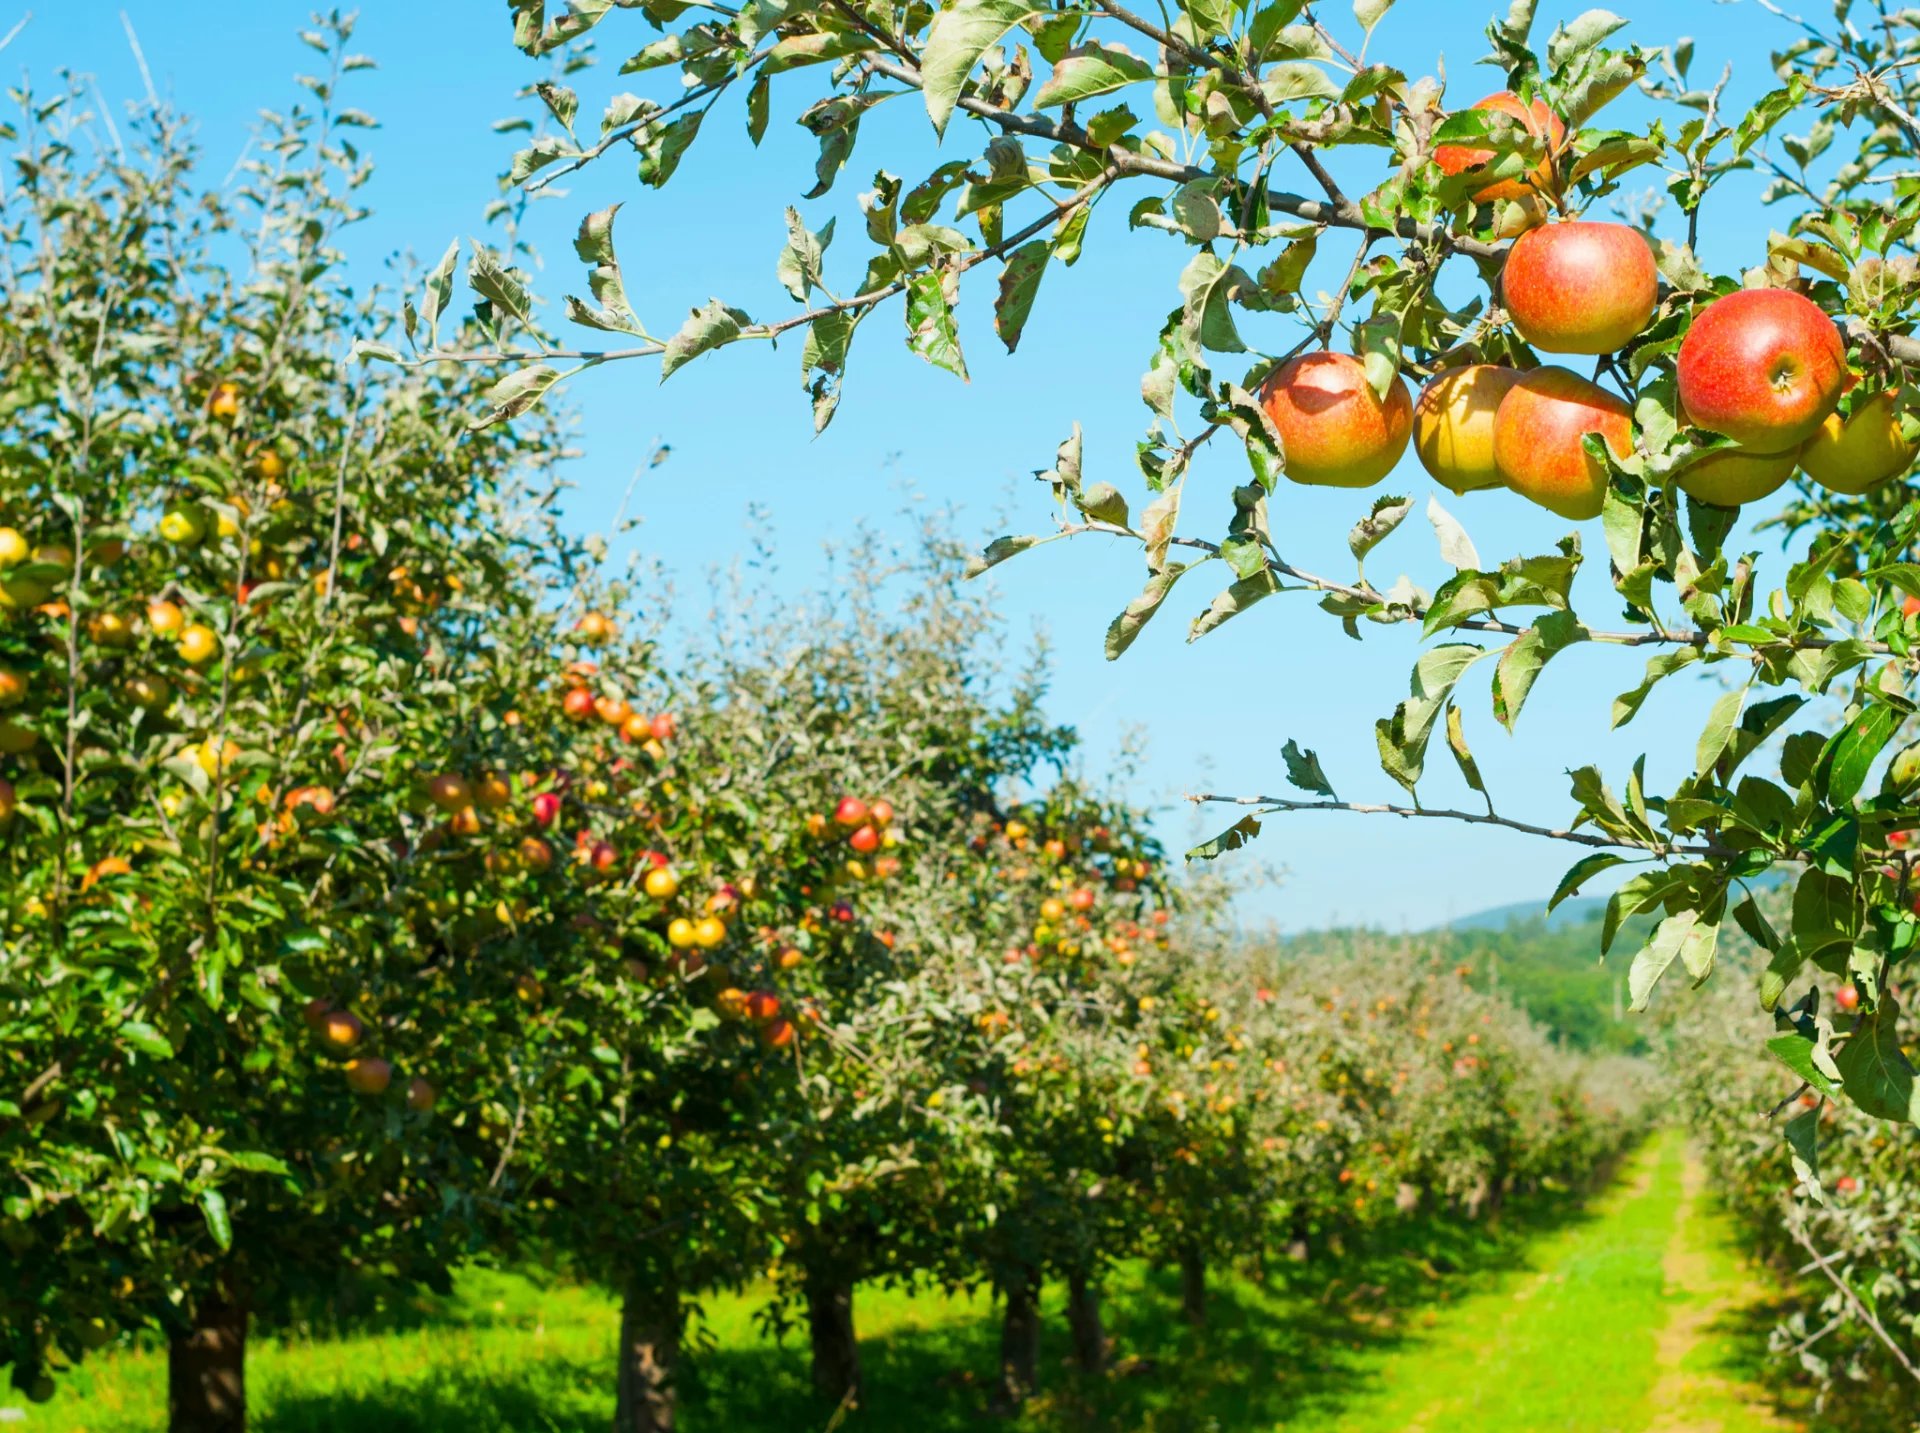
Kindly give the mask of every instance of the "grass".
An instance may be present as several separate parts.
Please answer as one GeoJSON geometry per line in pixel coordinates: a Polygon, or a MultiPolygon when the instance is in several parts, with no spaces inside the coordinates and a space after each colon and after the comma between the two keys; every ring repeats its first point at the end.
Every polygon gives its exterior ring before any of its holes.
{"type": "MultiPolygon", "coordinates": [[[[1068,1373],[1064,1319],[1050,1306],[1042,1394],[1009,1432],[1242,1433],[1271,1430],[1401,1433],[1406,1430],[1753,1430],[1780,1428],[1747,1402],[1749,1368],[1728,1360],[1752,1345],[1736,1333],[1753,1295],[1676,1136],[1662,1134],[1632,1158],[1608,1193],[1584,1209],[1569,1197],[1536,1201],[1490,1225],[1421,1227],[1361,1254],[1289,1267],[1271,1283],[1218,1280],[1202,1332],[1180,1321],[1175,1275],[1138,1266],[1121,1271],[1106,1311],[1119,1362],[1111,1377],[1091,1383],[1068,1373]]],[[[269,1433],[378,1429],[385,1433],[597,1433],[610,1422],[615,1306],[598,1290],[476,1269],[416,1327],[338,1339],[257,1341],[249,1366],[254,1428],[269,1433]]],[[[869,1401],[845,1427],[935,1433],[983,1427],[999,1326],[990,1301],[863,1287],[857,1300],[869,1401]]],[[[704,1345],[683,1387],[684,1432],[821,1429],[832,1415],[808,1390],[804,1341],[777,1342],[757,1322],[752,1298],[715,1299],[694,1334],[704,1345]]],[[[135,1350],[91,1361],[19,1426],[31,1433],[132,1433],[164,1424],[164,1357],[135,1350]]]]}

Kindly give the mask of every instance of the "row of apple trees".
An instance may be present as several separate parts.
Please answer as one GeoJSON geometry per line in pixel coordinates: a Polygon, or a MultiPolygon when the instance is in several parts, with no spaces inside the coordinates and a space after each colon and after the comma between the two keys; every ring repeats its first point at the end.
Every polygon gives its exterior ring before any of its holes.
{"type": "Polygon", "coordinates": [[[671,1426],[685,1317],[708,1292],[763,1281],[807,1318],[818,1386],[842,1400],[859,1387],[853,1289],[873,1277],[995,1286],[1005,1300],[1004,1393],[1035,1385],[1038,1287],[1064,1280],[1083,1363],[1105,1359],[1098,1290],[1113,1260],[1143,1253],[1180,1262],[1197,1317],[1208,1271],[1284,1229],[1304,1251],[1410,1211],[1478,1207],[1495,1189],[1585,1176],[1624,1132],[1511,1012],[1427,971],[1398,980],[1233,965],[1220,887],[1177,883],[1141,812],[1073,772],[1074,736],[1045,722],[1036,678],[999,673],[981,650],[986,612],[956,592],[942,547],[854,546],[862,590],[800,605],[723,590],[720,623],[677,623],[660,585],[559,529],[561,436],[545,418],[473,427],[458,373],[341,363],[346,338],[377,345],[442,330],[475,342],[519,299],[514,238],[468,271],[484,298],[458,313],[442,270],[396,307],[347,281],[343,245],[361,211],[363,114],[339,105],[348,23],[321,37],[334,64],[258,141],[233,190],[201,193],[183,119],[156,107],[102,143],[78,91],[29,101],[7,134],[25,158],[0,210],[7,387],[0,439],[0,1171],[0,1352],[18,1389],[44,1400],[75,1361],[142,1329],[168,1340],[171,1425],[185,1431],[244,1427],[247,1332],[381,1285],[442,1288],[462,1260],[553,1251],[612,1286],[624,1305],[613,1397],[623,1429],[671,1426]]]}

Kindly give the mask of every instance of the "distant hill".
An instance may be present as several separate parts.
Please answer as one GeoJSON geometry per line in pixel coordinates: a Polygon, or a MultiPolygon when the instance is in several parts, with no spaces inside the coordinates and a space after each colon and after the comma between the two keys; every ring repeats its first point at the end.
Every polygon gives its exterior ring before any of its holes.
{"type": "Polygon", "coordinates": [[[1546,926],[1556,929],[1598,920],[1602,916],[1608,898],[1604,896],[1575,896],[1561,903],[1550,915],[1545,912],[1546,899],[1516,902],[1453,918],[1430,928],[1434,930],[1499,930],[1515,923],[1541,919],[1546,926]]]}

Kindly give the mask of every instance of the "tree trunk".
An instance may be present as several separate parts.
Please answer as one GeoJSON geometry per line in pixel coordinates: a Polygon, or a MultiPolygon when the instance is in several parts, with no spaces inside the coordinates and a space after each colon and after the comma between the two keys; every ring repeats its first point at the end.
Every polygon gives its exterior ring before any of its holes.
{"type": "Polygon", "coordinates": [[[675,1372],[679,1360],[682,1314],[677,1288],[671,1277],[656,1273],[635,1275],[625,1289],[622,1307],[615,1421],[615,1433],[671,1433],[675,1425],[675,1372]]]}
{"type": "Polygon", "coordinates": [[[861,1368],[853,1318],[854,1282],[836,1273],[808,1272],[806,1292],[812,1352],[812,1380],[817,1393],[837,1404],[857,1404],[860,1390],[861,1368]]]}
{"type": "Polygon", "coordinates": [[[1206,1321],[1206,1268],[1204,1258],[1196,1248],[1185,1246],[1180,1250],[1179,1259],[1182,1289],[1182,1307],[1185,1318],[1194,1327],[1203,1327],[1206,1321]]]}
{"type": "Polygon", "coordinates": [[[1003,1281],[1003,1293],[1006,1301],[1000,1349],[999,1400],[1008,1409],[1018,1408],[1037,1388],[1040,1328],[1038,1308],[1039,1278],[1034,1270],[1023,1268],[1003,1281]]]}
{"type": "Polygon", "coordinates": [[[169,1433],[244,1433],[246,1425],[245,1352],[248,1318],[245,1307],[216,1294],[199,1302],[190,1331],[173,1336],[168,1346],[169,1433]]]}
{"type": "Polygon", "coordinates": [[[1107,1363],[1107,1342],[1102,1319],[1100,1289],[1086,1273],[1077,1272],[1069,1275],[1068,1316],[1072,1336],[1075,1362],[1084,1373],[1096,1376],[1105,1374],[1107,1363]]]}

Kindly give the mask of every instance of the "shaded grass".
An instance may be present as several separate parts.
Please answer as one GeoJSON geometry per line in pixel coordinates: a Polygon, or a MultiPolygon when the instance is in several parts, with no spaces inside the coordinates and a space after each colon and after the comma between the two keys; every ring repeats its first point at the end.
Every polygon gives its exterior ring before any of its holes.
{"type": "MultiPolygon", "coordinates": [[[[1682,1156],[1677,1138],[1662,1136],[1631,1161],[1620,1183],[1587,1209],[1570,1195],[1541,1196],[1485,1225],[1418,1224],[1344,1257],[1281,1265],[1269,1280],[1216,1279],[1204,1331],[1181,1320],[1177,1274],[1133,1264],[1116,1272],[1106,1314],[1119,1365],[1109,1379],[1085,1381],[1066,1368],[1068,1341],[1056,1289],[1046,1303],[1042,1396],[1006,1428],[1032,1433],[1078,1430],[1153,1433],[1250,1430],[1566,1429],[1646,1427],[1654,1340],[1665,1319],[1660,1257],[1672,1224],[1671,1192],[1682,1156]]],[[[468,1270],[450,1300],[422,1300],[380,1335],[257,1340],[249,1366],[254,1428],[269,1433],[378,1429],[385,1433],[598,1433],[610,1422],[617,1309],[600,1291],[518,1274],[468,1270]]],[[[846,1427],[938,1433],[989,1425],[988,1392],[998,1338],[997,1308],[987,1298],[862,1287],[857,1306],[869,1395],[846,1427]]],[[[778,1343],[756,1320],[754,1297],[715,1298],[692,1335],[700,1346],[682,1385],[685,1433],[823,1429],[833,1412],[810,1392],[804,1339],[778,1343]]],[[[164,1423],[164,1356],[149,1348],[96,1359],[65,1381],[54,1403],[31,1411],[23,1428],[115,1433],[157,1429],[164,1423]]]]}

